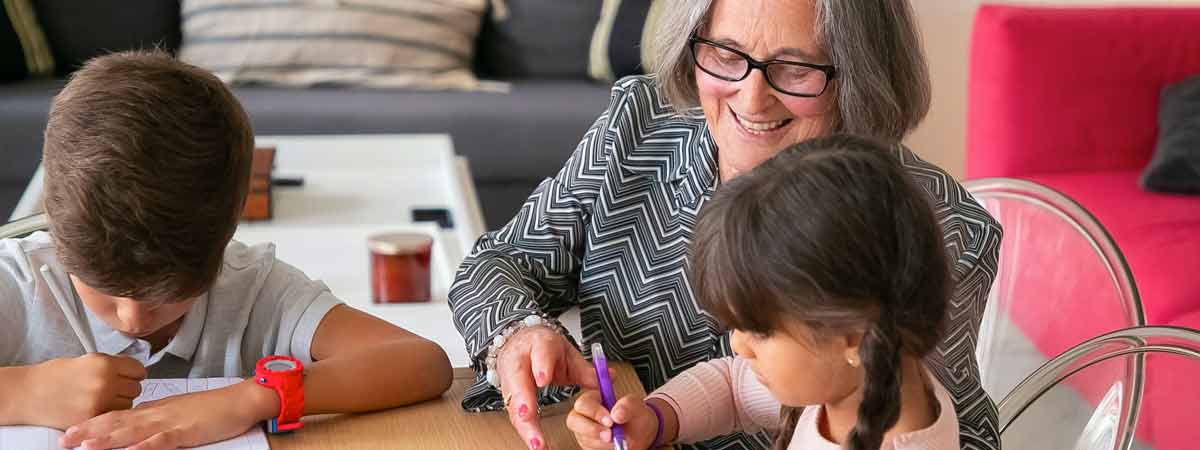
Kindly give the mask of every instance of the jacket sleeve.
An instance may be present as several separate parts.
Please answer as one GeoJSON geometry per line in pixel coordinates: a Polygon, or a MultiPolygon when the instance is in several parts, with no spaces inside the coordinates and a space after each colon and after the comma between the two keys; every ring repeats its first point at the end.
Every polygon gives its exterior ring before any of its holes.
{"type": "MultiPolygon", "coordinates": [[[[581,262],[585,253],[587,227],[594,203],[600,192],[617,133],[612,118],[627,100],[625,85],[619,82],[613,89],[608,107],[589,128],[571,156],[557,175],[541,182],[513,219],[500,229],[483,235],[460,265],[449,293],[449,302],[455,326],[462,335],[478,376],[476,385],[467,392],[463,407],[472,410],[487,410],[500,408],[499,395],[482,381],[483,358],[491,341],[510,324],[532,314],[556,316],[575,305],[581,262]]],[[[571,394],[566,390],[552,387],[542,399],[545,404],[571,394]]]]}

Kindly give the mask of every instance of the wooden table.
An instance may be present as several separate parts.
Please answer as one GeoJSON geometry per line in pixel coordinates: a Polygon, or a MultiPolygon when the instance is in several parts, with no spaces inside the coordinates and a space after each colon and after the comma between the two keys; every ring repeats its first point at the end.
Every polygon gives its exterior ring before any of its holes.
{"type": "MultiPolygon", "coordinates": [[[[464,391],[474,382],[474,374],[469,368],[459,368],[454,371],[453,385],[441,398],[415,405],[375,413],[352,415],[330,415],[304,418],[305,427],[296,433],[268,436],[272,450],[329,450],[333,449],[362,450],[425,449],[432,450],[455,449],[526,449],[504,412],[469,413],[462,410],[461,401],[464,391]]],[[[565,420],[574,401],[567,401],[543,409],[541,422],[550,450],[579,449],[573,436],[566,428],[565,420]]],[[[618,375],[614,378],[614,387],[618,396],[645,393],[631,366],[626,363],[613,363],[618,375]]]]}

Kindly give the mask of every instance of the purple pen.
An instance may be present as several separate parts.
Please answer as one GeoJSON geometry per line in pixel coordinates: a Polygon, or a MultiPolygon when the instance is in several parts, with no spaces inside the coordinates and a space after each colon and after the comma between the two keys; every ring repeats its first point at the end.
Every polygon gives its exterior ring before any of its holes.
{"type": "MultiPolygon", "coordinates": [[[[603,406],[610,411],[616,403],[616,398],[611,378],[608,369],[607,360],[601,343],[592,343],[591,350],[594,364],[601,393],[601,398],[603,406]]],[[[612,442],[614,450],[627,450],[623,429],[621,425],[614,423],[611,428],[612,438],[612,442]]]]}

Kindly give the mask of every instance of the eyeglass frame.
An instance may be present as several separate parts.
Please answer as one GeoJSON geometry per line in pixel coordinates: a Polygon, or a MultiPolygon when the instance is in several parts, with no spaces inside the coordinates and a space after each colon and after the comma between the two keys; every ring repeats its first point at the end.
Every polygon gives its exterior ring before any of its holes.
{"type": "Polygon", "coordinates": [[[692,59],[696,66],[706,73],[724,81],[735,82],[741,81],[747,78],[752,70],[758,69],[762,72],[767,83],[775,90],[783,94],[796,97],[811,98],[821,97],[827,89],[830,83],[837,78],[838,72],[837,67],[833,65],[818,64],[795,61],[773,59],[765,61],[758,61],[748,54],[739,50],[698,36],[694,31],[688,39],[692,59]],[[827,78],[820,92],[815,94],[803,94],[786,91],[775,85],[771,78],[767,69],[771,65],[787,65],[805,67],[823,72],[827,78]],[[747,63],[746,71],[740,77],[730,78],[713,72],[701,65],[697,56],[696,44],[704,44],[728,51],[744,59],[747,63]]]}

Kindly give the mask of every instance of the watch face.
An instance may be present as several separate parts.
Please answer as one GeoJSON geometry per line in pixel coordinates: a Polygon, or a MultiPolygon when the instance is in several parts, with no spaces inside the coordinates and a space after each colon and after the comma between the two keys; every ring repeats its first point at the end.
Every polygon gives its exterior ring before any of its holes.
{"type": "Polygon", "coordinates": [[[285,372],[293,370],[297,368],[297,366],[294,362],[286,360],[273,360],[265,363],[265,367],[267,371],[274,372],[285,372]]]}

